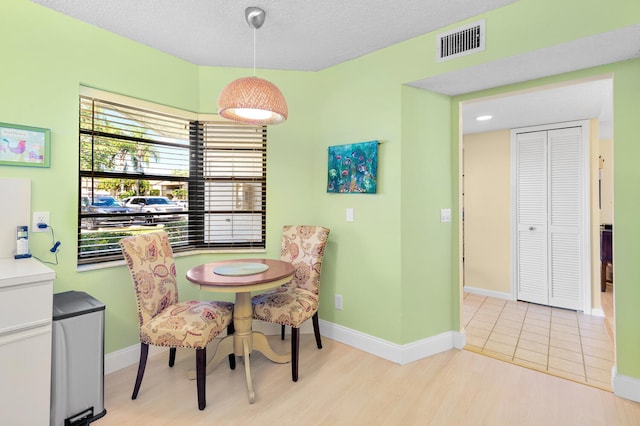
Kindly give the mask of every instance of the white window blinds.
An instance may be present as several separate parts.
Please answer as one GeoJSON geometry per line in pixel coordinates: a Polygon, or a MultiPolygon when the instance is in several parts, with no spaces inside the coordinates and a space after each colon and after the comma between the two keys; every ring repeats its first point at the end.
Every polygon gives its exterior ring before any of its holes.
{"type": "Polygon", "coordinates": [[[117,242],[124,236],[163,229],[168,232],[174,251],[200,249],[265,248],[266,204],[266,127],[257,127],[226,121],[200,121],[181,116],[88,96],[80,96],[79,152],[78,263],[92,263],[122,258],[117,242]]]}

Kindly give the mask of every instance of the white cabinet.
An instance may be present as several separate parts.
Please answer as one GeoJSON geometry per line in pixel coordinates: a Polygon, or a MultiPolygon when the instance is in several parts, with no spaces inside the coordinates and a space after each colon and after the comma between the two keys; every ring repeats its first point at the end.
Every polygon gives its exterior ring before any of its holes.
{"type": "Polygon", "coordinates": [[[51,344],[53,282],[55,278],[55,272],[34,259],[0,259],[0,376],[2,384],[0,386],[0,425],[49,425],[50,412],[51,344]]]}

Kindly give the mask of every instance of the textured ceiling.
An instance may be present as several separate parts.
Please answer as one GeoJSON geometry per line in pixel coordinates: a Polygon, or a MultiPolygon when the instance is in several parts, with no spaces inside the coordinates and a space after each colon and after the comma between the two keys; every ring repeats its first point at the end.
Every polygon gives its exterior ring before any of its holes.
{"type": "Polygon", "coordinates": [[[262,7],[266,12],[266,22],[256,33],[257,68],[267,69],[317,71],[443,27],[514,2],[517,0],[283,0],[264,3],[251,0],[31,0],[34,2],[198,65],[234,67],[253,67],[253,31],[245,21],[244,12],[248,6],[262,7]]]}
{"type": "MultiPolygon", "coordinates": [[[[253,64],[253,31],[245,21],[244,10],[251,5],[266,9],[266,23],[256,33],[256,67],[264,69],[314,71],[323,69],[510,4],[518,0],[322,0],[281,0],[268,4],[247,0],[30,0],[36,3],[198,65],[251,68],[253,64]]],[[[448,95],[468,93],[629,59],[640,57],[640,24],[631,26],[479,65],[407,83],[412,86],[448,95]]],[[[537,94],[507,96],[465,104],[463,110],[463,128],[465,133],[470,133],[596,117],[601,119],[601,137],[612,137],[612,84],[610,78],[607,83],[587,83],[541,91],[537,94]],[[475,122],[475,116],[482,110],[495,116],[490,122],[475,122]]]]}

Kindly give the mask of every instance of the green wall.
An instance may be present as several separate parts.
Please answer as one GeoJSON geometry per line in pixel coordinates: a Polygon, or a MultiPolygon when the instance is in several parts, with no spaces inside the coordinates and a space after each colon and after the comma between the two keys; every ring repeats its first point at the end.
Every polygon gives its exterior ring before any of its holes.
{"type": "MultiPolygon", "coordinates": [[[[78,88],[83,84],[194,111],[198,105],[198,68],[192,65],[107,32],[71,19],[25,0],[5,0],[0,3],[0,43],[3,60],[0,75],[0,121],[47,128],[51,128],[51,168],[43,169],[5,166],[0,168],[0,177],[31,178],[31,211],[49,211],[56,238],[62,242],[59,255],[59,265],[52,267],[56,270],[55,293],[70,290],[85,291],[106,304],[106,353],[135,344],[137,339],[135,301],[128,272],[123,267],[80,273],[76,272],[78,174],[78,88]]],[[[30,244],[32,253],[46,261],[54,260],[48,250],[51,246],[50,233],[31,233],[30,244]]]]}
{"type": "Polygon", "coordinates": [[[320,316],[325,319],[386,340],[399,342],[401,331],[401,315],[388,315],[392,312],[401,312],[400,245],[400,205],[402,197],[399,168],[401,151],[400,112],[401,89],[398,64],[389,63],[387,55],[370,55],[336,66],[319,73],[324,90],[318,101],[321,106],[316,128],[317,166],[315,174],[314,195],[318,201],[317,221],[332,228],[330,236],[334,249],[329,252],[333,259],[334,279],[330,281],[323,279],[323,289],[328,287],[331,291],[321,293],[320,316]],[[379,140],[377,194],[326,194],[326,177],[327,146],[365,141],[379,140]],[[344,311],[334,310],[333,296],[336,292],[343,296],[344,311]],[[346,223],[346,208],[354,208],[354,222],[346,223]]]}
{"type": "MultiPolygon", "coordinates": [[[[625,229],[615,237],[616,267],[617,364],[619,373],[640,379],[640,338],[634,328],[640,321],[640,287],[633,282],[640,273],[640,262],[634,262],[640,239],[640,227],[634,219],[639,202],[633,192],[639,180],[636,114],[640,111],[640,60],[628,61],[525,84],[452,98],[404,86],[409,82],[637,23],[640,16],[640,3],[627,0],[611,0],[603,11],[598,0],[522,0],[487,14],[487,50],[478,54],[435,64],[435,33],[424,35],[316,73],[258,70],[258,75],[276,82],[286,96],[290,110],[289,121],[269,128],[267,248],[265,257],[278,257],[281,225],[296,223],[322,224],[332,229],[323,272],[320,318],[398,344],[405,344],[460,328],[460,289],[458,269],[458,101],[511,90],[606,73],[614,74],[615,98],[615,199],[616,229],[625,229]],[[326,194],[327,146],[379,139],[380,143],[378,195],[326,194]],[[439,223],[440,208],[452,208],[452,223],[439,223]],[[344,311],[333,310],[334,293],[343,294],[344,311]],[[355,222],[346,223],[345,208],[354,207],[355,222]]],[[[52,129],[52,161],[49,170],[0,166],[0,176],[32,178],[32,211],[50,211],[57,238],[63,243],[54,291],[82,290],[106,303],[106,353],[137,344],[137,330],[134,299],[128,273],[123,266],[79,272],[76,267],[78,133],[77,129],[78,91],[80,84],[193,111],[213,113],[218,92],[232,79],[249,74],[249,70],[196,66],[64,16],[25,0],[0,1],[0,43],[4,59],[0,79],[0,121],[52,129]]],[[[232,254],[201,254],[177,258],[179,272],[202,262],[237,256],[232,254]]],[[[32,252],[46,259],[50,242],[48,234],[32,234],[32,252]]],[[[226,298],[226,296],[202,293],[181,278],[181,298],[226,298]]]]}
{"type": "Polygon", "coordinates": [[[614,238],[615,272],[616,351],[618,372],[624,375],[640,378],[640,334],[637,329],[640,322],[640,287],[638,283],[640,275],[640,263],[637,258],[640,251],[640,225],[637,219],[637,213],[640,209],[640,199],[637,195],[637,189],[640,184],[640,168],[637,163],[640,156],[640,147],[638,135],[640,131],[638,116],[640,112],[640,59],[617,64],[614,68],[614,211],[616,232],[614,238]]]}
{"type": "Polygon", "coordinates": [[[450,223],[440,223],[440,209],[451,208],[455,189],[450,178],[452,174],[450,142],[452,138],[448,124],[451,119],[450,105],[452,101],[449,97],[404,86],[402,108],[402,136],[403,144],[401,173],[402,177],[402,263],[402,342],[407,343],[455,329],[459,329],[457,300],[454,304],[455,291],[451,291],[456,285],[451,276],[453,248],[452,229],[457,226],[455,220],[450,223]]]}

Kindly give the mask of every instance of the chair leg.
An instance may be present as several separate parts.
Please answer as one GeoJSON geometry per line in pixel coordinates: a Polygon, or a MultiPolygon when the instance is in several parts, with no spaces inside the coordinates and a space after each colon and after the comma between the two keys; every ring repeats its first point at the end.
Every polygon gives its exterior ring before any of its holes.
{"type": "Polygon", "coordinates": [[[170,348],[169,357],[169,367],[173,367],[175,363],[176,352],[176,348],[170,348]]]}
{"type": "Polygon", "coordinates": [[[201,349],[196,349],[196,376],[197,386],[198,406],[199,410],[204,410],[206,406],[206,347],[201,349]]]}
{"type": "Polygon", "coordinates": [[[319,327],[319,319],[317,311],[312,317],[314,332],[315,337],[318,349],[322,349],[322,345],[319,327]]]}
{"type": "MultiPolygon", "coordinates": [[[[234,370],[236,367],[236,362],[235,355],[236,354],[232,353],[228,355],[229,365],[231,370],[234,370]]],[[[233,335],[235,331],[235,330],[234,326],[232,321],[227,327],[227,335],[233,335]]]]}
{"type": "Polygon", "coordinates": [[[140,388],[143,376],[145,371],[147,359],[148,355],[149,345],[141,342],[141,347],[139,363],[138,371],[136,380],[132,396],[132,400],[136,399],[140,388]]]}
{"type": "Polygon", "coordinates": [[[285,338],[285,325],[281,325],[281,340],[284,340],[285,338]]]}
{"type": "Polygon", "coordinates": [[[292,380],[297,383],[298,380],[298,372],[299,350],[299,328],[291,327],[291,346],[292,368],[292,380]]]}

